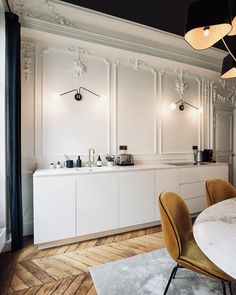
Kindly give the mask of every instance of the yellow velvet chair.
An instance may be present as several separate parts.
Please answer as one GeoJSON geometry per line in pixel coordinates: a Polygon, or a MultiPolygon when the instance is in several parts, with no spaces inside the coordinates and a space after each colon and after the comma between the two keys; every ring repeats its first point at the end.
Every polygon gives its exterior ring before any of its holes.
{"type": "Polygon", "coordinates": [[[219,280],[222,282],[223,294],[226,294],[226,287],[225,282],[229,282],[230,295],[232,294],[231,285],[232,278],[221,270],[208,259],[200,249],[194,239],[192,229],[192,223],[189,211],[185,203],[181,197],[175,193],[171,192],[163,192],[159,197],[159,205],[161,218],[162,230],[164,237],[166,247],[170,255],[177,264],[172,271],[172,272],[163,295],[167,294],[168,289],[171,282],[174,278],[178,269],[183,267],[219,280]]]}
{"type": "Polygon", "coordinates": [[[224,180],[220,179],[210,179],[212,180],[207,180],[205,184],[206,193],[206,197],[208,206],[210,206],[221,201],[231,198],[236,198],[236,189],[228,182],[224,180]]]}

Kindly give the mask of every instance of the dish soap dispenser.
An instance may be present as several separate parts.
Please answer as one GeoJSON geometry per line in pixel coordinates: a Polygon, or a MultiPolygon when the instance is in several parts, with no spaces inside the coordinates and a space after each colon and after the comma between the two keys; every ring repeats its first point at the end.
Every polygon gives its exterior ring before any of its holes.
{"type": "Polygon", "coordinates": [[[97,167],[102,167],[102,161],[100,155],[99,155],[97,159],[97,167]]]}
{"type": "Polygon", "coordinates": [[[82,167],[82,162],[80,158],[80,156],[78,156],[78,158],[76,162],[76,167],[82,167]]]}

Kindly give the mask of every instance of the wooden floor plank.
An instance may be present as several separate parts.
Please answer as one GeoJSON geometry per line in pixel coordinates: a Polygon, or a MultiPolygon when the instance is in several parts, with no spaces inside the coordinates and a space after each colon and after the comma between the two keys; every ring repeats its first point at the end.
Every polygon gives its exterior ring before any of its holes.
{"type": "Polygon", "coordinates": [[[60,254],[62,255],[57,255],[56,258],[57,260],[61,261],[66,264],[73,267],[78,269],[83,272],[87,273],[89,270],[87,269],[89,269],[88,265],[86,265],[77,260],[74,259],[69,256],[68,256],[65,254],[60,254]]]}
{"type": "Polygon", "coordinates": [[[89,273],[86,278],[78,289],[76,293],[74,294],[79,295],[87,295],[88,292],[91,288],[93,284],[92,278],[91,277],[89,273]]]}
{"type": "Polygon", "coordinates": [[[132,245],[132,247],[126,243],[120,244],[122,243],[113,243],[115,244],[111,244],[111,247],[117,248],[125,251],[128,251],[134,255],[137,255],[143,253],[144,251],[139,249],[132,245]]]}
{"type": "Polygon", "coordinates": [[[43,270],[32,261],[23,261],[25,262],[21,262],[22,266],[26,269],[39,280],[44,284],[47,283],[54,281],[54,278],[49,275],[48,273],[43,270]]]}
{"type": "Polygon", "coordinates": [[[68,276],[69,275],[60,268],[56,266],[51,263],[46,259],[40,258],[42,259],[37,259],[33,260],[33,262],[46,272],[52,277],[56,280],[59,280],[64,278],[68,276]]]}
{"type": "Polygon", "coordinates": [[[78,253],[78,251],[71,253],[67,253],[66,256],[70,257],[88,266],[88,267],[95,266],[101,263],[98,262],[100,261],[95,260],[85,256],[78,253]]]}
{"type": "Polygon", "coordinates": [[[132,249],[140,250],[140,253],[147,252],[149,252],[153,250],[153,247],[144,246],[136,243],[130,240],[128,241],[124,241],[120,242],[120,244],[129,246],[132,249]]]}
{"type": "Polygon", "coordinates": [[[102,264],[112,261],[112,259],[101,255],[96,252],[95,254],[93,251],[90,251],[94,248],[87,248],[89,249],[84,249],[82,253],[80,253],[92,259],[94,259],[101,263],[102,264]]]}
{"type": "Polygon", "coordinates": [[[114,254],[103,249],[102,250],[102,246],[98,246],[100,247],[95,247],[90,249],[90,251],[94,252],[95,254],[98,253],[98,254],[108,258],[112,261],[112,260],[116,260],[124,258],[123,257],[119,255],[115,254],[114,254]]]}
{"type": "Polygon", "coordinates": [[[39,285],[39,286],[32,287],[26,290],[27,291],[23,294],[26,295],[33,295],[37,293],[38,291],[42,286],[43,285],[39,285]]]}
{"type": "Polygon", "coordinates": [[[74,244],[70,244],[68,248],[64,253],[67,252],[72,252],[76,250],[79,245],[79,243],[72,243],[74,244]]]}
{"type": "Polygon", "coordinates": [[[28,288],[28,286],[15,274],[14,273],[11,283],[11,288],[15,291],[23,290],[28,288]]]}
{"type": "Polygon", "coordinates": [[[60,283],[60,281],[56,281],[54,282],[48,283],[41,286],[41,288],[34,294],[41,295],[51,295],[56,288],[57,288],[60,283]]]}
{"type": "Polygon", "coordinates": [[[42,284],[42,282],[35,277],[32,273],[28,271],[19,263],[18,263],[15,270],[15,274],[28,286],[30,287],[42,284]]]}
{"type": "Polygon", "coordinates": [[[128,257],[133,256],[133,254],[127,251],[121,250],[117,248],[112,247],[113,243],[112,245],[110,244],[108,245],[103,245],[102,248],[103,249],[108,252],[110,252],[110,253],[119,255],[119,256],[124,258],[128,257]]]}
{"type": "Polygon", "coordinates": [[[54,295],[60,295],[64,293],[69,287],[75,278],[76,277],[68,277],[64,279],[63,279],[56,289],[55,290],[55,291],[51,293],[54,295]]]}
{"type": "Polygon", "coordinates": [[[83,283],[87,276],[87,274],[81,274],[75,277],[75,278],[70,285],[66,290],[63,295],[71,295],[76,293],[76,292],[80,287],[82,283],[83,283]]]}
{"type": "Polygon", "coordinates": [[[97,295],[97,293],[94,285],[92,285],[90,289],[87,293],[87,295],[97,295]]]}
{"type": "Polygon", "coordinates": [[[74,276],[82,273],[82,271],[81,271],[77,268],[75,268],[64,263],[56,259],[57,256],[53,257],[49,257],[47,260],[49,263],[57,267],[62,270],[70,276],[74,276]]]}

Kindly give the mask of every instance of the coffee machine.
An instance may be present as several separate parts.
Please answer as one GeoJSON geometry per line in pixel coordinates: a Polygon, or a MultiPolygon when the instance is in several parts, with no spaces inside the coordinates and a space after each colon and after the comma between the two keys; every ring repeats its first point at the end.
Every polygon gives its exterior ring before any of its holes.
{"type": "Polygon", "coordinates": [[[204,149],[203,152],[203,161],[206,162],[213,162],[213,150],[211,149],[204,149]]]}

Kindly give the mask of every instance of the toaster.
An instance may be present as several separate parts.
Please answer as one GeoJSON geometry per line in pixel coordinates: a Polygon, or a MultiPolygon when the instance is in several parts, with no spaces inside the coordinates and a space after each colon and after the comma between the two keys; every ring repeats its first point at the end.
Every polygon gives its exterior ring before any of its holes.
{"type": "Polygon", "coordinates": [[[133,156],[130,154],[122,153],[124,154],[118,154],[115,159],[115,161],[116,165],[125,166],[134,165],[133,156]]]}

